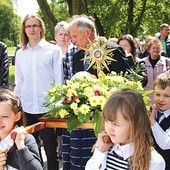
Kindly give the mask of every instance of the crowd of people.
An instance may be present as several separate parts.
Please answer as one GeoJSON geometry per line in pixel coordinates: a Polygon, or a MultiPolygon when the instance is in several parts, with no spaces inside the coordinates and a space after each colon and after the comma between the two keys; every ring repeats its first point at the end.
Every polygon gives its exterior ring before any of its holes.
{"type": "Polygon", "coordinates": [[[21,43],[15,57],[15,84],[14,91],[8,90],[9,68],[9,64],[6,45],[0,41],[0,145],[0,170],[9,169],[13,170],[18,169],[22,170],[33,169],[43,169],[43,161],[41,153],[41,147],[43,144],[47,158],[48,170],[59,170],[59,162],[58,158],[63,159],[63,170],[97,170],[113,169],[126,170],[130,169],[137,170],[170,170],[170,164],[168,160],[170,153],[170,70],[170,26],[167,24],[160,25],[160,30],[159,35],[151,36],[146,37],[145,43],[141,45],[138,39],[129,34],[123,35],[120,37],[115,37],[108,39],[97,36],[94,19],[90,16],[82,15],[77,15],[72,17],[69,23],[64,21],[59,22],[54,29],[54,37],[55,41],[52,43],[45,41],[45,28],[44,23],[39,16],[32,14],[28,14],[23,20],[21,30],[21,43]],[[93,129],[84,129],[76,128],[71,133],[66,129],[45,128],[29,136],[24,127],[39,122],[39,118],[43,117],[48,112],[48,108],[42,107],[45,102],[45,92],[49,91],[53,83],[61,85],[65,84],[66,80],[71,79],[78,71],[86,71],[98,77],[96,68],[92,66],[88,68],[90,61],[83,60],[85,53],[85,49],[89,47],[89,41],[94,42],[107,43],[106,49],[113,49],[108,55],[116,61],[111,61],[107,63],[108,69],[103,68],[103,72],[107,75],[112,71],[131,79],[135,76],[141,83],[145,90],[153,90],[153,93],[149,95],[152,108],[151,114],[147,115],[147,110],[142,97],[140,93],[130,89],[124,89],[114,92],[107,101],[102,112],[103,124],[103,131],[96,137],[93,129]]]}

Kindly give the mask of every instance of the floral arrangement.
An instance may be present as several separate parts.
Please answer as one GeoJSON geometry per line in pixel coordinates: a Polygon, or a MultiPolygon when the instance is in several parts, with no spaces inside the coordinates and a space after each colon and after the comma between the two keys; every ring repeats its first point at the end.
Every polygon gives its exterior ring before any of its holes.
{"type": "Polygon", "coordinates": [[[142,93],[146,106],[149,102],[148,92],[144,91],[139,81],[131,81],[124,77],[113,72],[106,76],[101,70],[97,78],[89,73],[87,72],[80,72],[74,75],[72,79],[66,81],[66,85],[55,85],[48,91],[47,96],[47,101],[44,106],[49,107],[49,111],[46,115],[47,117],[60,118],[67,118],[67,127],[70,131],[77,127],[82,123],[92,121],[94,128],[96,136],[100,132],[102,125],[102,110],[106,101],[113,92],[119,89],[126,88],[130,88],[142,93]]]}
{"type": "MultiPolygon", "coordinates": [[[[145,92],[141,85],[140,81],[135,78],[130,79],[124,78],[127,76],[118,75],[114,72],[112,72],[108,75],[105,75],[102,71],[103,68],[105,68],[109,71],[107,65],[114,61],[112,54],[113,49],[108,49],[107,47],[108,41],[103,40],[102,38],[98,38],[97,42],[92,43],[89,39],[89,46],[85,51],[85,56],[82,60],[89,60],[89,65],[87,71],[90,67],[94,67],[97,71],[98,79],[94,76],[87,72],[79,72],[73,76],[71,80],[67,80],[65,85],[56,85],[54,84],[52,88],[47,92],[47,98],[45,106],[49,108],[49,112],[45,116],[53,118],[67,118],[67,127],[69,131],[70,131],[77,127],[82,123],[92,121],[94,129],[96,135],[101,131],[102,125],[102,111],[106,101],[113,92],[119,89],[126,88],[130,88],[142,93],[145,104],[149,106],[149,102],[150,100],[148,96],[152,91],[145,92]]],[[[151,108],[148,106],[148,110],[151,108]]]]}

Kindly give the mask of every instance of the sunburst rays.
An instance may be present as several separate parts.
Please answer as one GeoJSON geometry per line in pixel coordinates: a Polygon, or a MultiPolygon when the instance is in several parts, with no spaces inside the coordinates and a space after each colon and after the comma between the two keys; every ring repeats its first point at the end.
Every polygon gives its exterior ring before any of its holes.
{"type": "Polygon", "coordinates": [[[89,65],[87,69],[87,70],[91,68],[92,66],[97,69],[97,73],[99,76],[99,72],[105,68],[109,71],[110,71],[108,67],[109,64],[111,64],[111,61],[116,61],[116,60],[112,58],[113,54],[112,52],[116,49],[111,49],[107,48],[108,41],[106,41],[102,43],[101,42],[100,36],[97,41],[94,43],[89,39],[88,38],[89,44],[89,48],[83,48],[85,51],[85,58],[84,56],[83,60],[87,60],[89,61],[89,65]]]}

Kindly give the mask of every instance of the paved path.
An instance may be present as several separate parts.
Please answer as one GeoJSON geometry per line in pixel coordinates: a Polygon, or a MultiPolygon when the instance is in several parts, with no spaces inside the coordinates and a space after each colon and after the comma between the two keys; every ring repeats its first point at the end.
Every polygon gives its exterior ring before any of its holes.
{"type": "MultiPolygon", "coordinates": [[[[44,170],[48,170],[47,167],[47,160],[44,149],[42,146],[41,151],[42,155],[44,164],[44,170]]],[[[59,160],[59,170],[62,170],[63,169],[63,165],[62,160],[59,160]]]]}

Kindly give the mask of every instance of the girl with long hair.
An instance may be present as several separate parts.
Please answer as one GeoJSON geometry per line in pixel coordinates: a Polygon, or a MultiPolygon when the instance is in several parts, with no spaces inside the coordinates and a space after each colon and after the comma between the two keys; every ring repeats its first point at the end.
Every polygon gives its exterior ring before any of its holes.
{"type": "Polygon", "coordinates": [[[153,141],[151,135],[151,131],[149,119],[148,119],[146,107],[141,94],[133,90],[129,89],[123,89],[113,93],[105,104],[102,115],[103,116],[104,130],[98,135],[98,139],[96,143],[96,147],[93,155],[86,165],[86,170],[141,170],[165,170],[165,163],[161,155],[156,152],[152,146],[153,141]]]}

